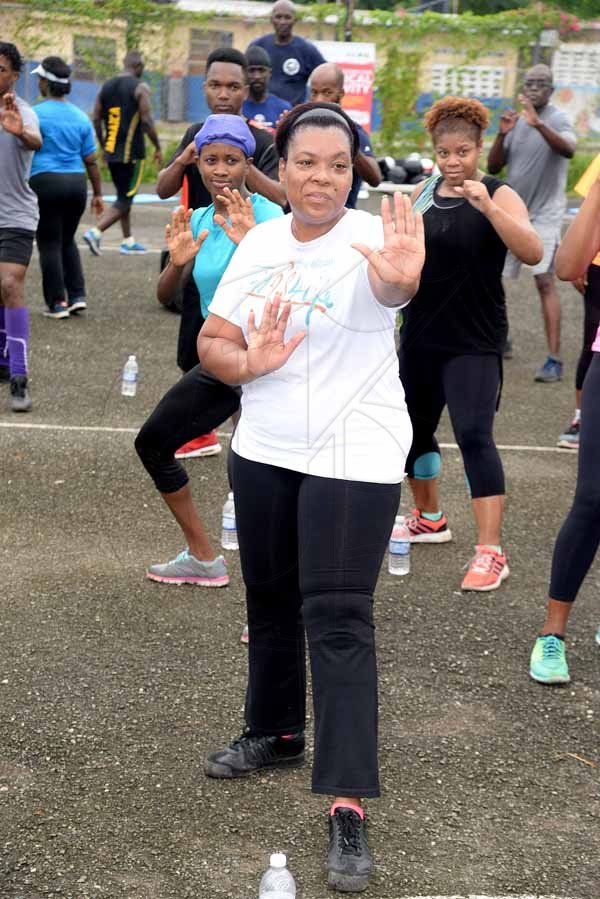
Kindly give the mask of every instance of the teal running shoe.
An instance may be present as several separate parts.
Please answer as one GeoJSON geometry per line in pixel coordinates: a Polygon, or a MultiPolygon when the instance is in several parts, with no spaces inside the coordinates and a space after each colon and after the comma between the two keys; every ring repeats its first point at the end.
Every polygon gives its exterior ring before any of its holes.
{"type": "Polygon", "coordinates": [[[600,625],[599,625],[596,632],[595,639],[595,640],[598,645],[600,645],[600,625]]]}
{"type": "Polygon", "coordinates": [[[530,676],[538,682],[548,684],[562,684],[570,682],[570,678],[565,649],[564,640],[551,634],[538,637],[533,648],[530,661],[530,676]]]}

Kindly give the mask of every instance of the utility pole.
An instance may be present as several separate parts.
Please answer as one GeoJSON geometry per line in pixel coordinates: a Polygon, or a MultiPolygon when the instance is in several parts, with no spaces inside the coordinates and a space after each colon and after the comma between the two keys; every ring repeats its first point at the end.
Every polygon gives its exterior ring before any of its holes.
{"type": "Polygon", "coordinates": [[[347,43],[352,41],[354,5],[354,0],[345,0],[346,15],[344,27],[344,39],[347,43]]]}

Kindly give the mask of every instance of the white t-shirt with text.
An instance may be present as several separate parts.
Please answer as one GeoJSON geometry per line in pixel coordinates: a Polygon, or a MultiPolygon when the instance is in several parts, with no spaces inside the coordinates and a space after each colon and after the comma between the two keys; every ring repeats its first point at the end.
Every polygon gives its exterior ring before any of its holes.
{"type": "Polygon", "coordinates": [[[244,237],[224,274],[209,311],[239,326],[248,339],[248,315],[253,308],[258,326],[265,302],[279,296],[293,305],[285,339],[304,329],[308,334],[283,367],[243,386],[242,415],[233,439],[233,450],[244,458],[317,476],[377,483],[400,483],[413,436],[399,375],[394,333],[396,310],[383,307],[374,297],[368,279],[366,261],[350,244],[360,242],[377,249],[383,245],[382,219],[362,211],[349,210],[326,235],[305,244],[296,240],[291,232],[291,215],[260,224],[244,237]]]}

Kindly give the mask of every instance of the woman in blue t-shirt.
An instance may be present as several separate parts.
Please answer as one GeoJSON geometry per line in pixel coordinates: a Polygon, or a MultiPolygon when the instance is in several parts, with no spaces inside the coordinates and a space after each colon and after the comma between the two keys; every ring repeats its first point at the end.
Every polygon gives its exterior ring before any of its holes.
{"type": "MultiPolygon", "coordinates": [[[[242,116],[210,115],[195,137],[198,170],[213,200],[209,206],[190,211],[179,208],[173,212],[171,224],[166,228],[166,239],[170,254],[170,262],[161,274],[156,294],[161,302],[168,302],[192,275],[198,288],[203,316],[207,316],[217,286],[242,238],[256,224],[283,215],[282,208],[257,194],[250,195],[245,186],[245,180],[255,149],[255,139],[242,116]]],[[[198,365],[186,374],[162,399],[137,436],[135,445],[142,462],[181,528],[187,542],[186,549],[168,563],[152,565],[146,573],[151,580],[173,584],[189,583],[209,587],[224,587],[230,581],[223,556],[216,554],[194,505],[186,472],[177,458],[207,454],[202,449],[186,451],[186,447],[193,439],[211,432],[239,409],[241,392],[239,388],[223,384],[207,373],[198,365]]]]}
{"type": "Polygon", "coordinates": [[[40,92],[45,99],[34,107],[39,120],[43,143],[41,149],[35,153],[31,169],[30,184],[38,197],[40,217],[36,236],[42,272],[44,298],[48,308],[45,315],[57,319],[69,318],[70,313],[78,313],[86,309],[85,283],[78,249],[74,239],[77,227],[85,209],[87,197],[86,170],[93,189],[91,207],[98,217],[104,211],[100,176],[96,160],[96,145],[93,129],[89,118],[65,98],[71,89],[70,79],[71,69],[59,56],[49,56],[31,72],[38,75],[40,92]]]}

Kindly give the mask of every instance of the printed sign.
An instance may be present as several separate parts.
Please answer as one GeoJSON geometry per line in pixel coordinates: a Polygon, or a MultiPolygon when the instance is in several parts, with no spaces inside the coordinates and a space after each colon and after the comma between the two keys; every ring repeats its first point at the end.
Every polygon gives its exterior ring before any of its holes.
{"type": "Polygon", "coordinates": [[[354,120],[370,133],[372,124],[372,113],[373,91],[375,72],[375,44],[356,42],[314,41],[326,61],[338,64],[344,72],[344,87],[345,93],[342,106],[354,120]]]}

